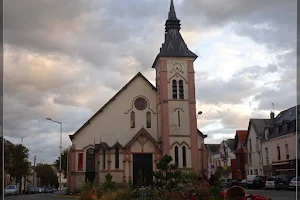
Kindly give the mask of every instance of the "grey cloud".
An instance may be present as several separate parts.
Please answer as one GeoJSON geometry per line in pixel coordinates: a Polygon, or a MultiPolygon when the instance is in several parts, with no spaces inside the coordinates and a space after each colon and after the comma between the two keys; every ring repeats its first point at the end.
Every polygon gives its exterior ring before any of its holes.
{"type": "Polygon", "coordinates": [[[272,108],[272,103],[274,103],[276,111],[277,110],[283,110],[296,105],[297,101],[296,100],[296,86],[286,85],[279,85],[279,89],[267,89],[254,97],[254,100],[258,101],[259,103],[258,109],[265,110],[271,110],[272,108]]]}
{"type": "Polygon", "coordinates": [[[228,81],[225,81],[221,79],[213,80],[201,79],[197,79],[196,86],[196,91],[197,99],[198,99],[203,102],[208,103],[216,103],[214,104],[223,103],[241,103],[243,99],[248,97],[254,93],[255,92],[259,91],[256,87],[255,89],[253,82],[249,80],[245,77],[234,77],[228,81]]]}
{"type": "Polygon", "coordinates": [[[278,68],[277,66],[273,64],[270,64],[265,67],[260,66],[256,66],[246,67],[244,68],[240,71],[233,75],[233,76],[238,77],[242,75],[249,75],[249,79],[250,77],[253,81],[254,80],[269,73],[273,73],[277,72],[278,68]]]}

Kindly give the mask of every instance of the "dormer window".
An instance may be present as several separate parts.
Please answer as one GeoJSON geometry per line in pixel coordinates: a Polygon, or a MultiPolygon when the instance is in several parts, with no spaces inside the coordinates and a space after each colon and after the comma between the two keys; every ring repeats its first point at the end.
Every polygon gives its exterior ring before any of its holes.
{"type": "Polygon", "coordinates": [[[269,139],[269,129],[267,127],[265,130],[265,139],[269,139]]]}

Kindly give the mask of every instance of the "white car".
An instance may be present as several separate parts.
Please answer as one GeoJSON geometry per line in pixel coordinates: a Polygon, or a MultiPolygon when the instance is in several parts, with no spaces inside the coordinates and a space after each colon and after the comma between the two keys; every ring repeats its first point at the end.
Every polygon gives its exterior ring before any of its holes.
{"type": "Polygon", "coordinates": [[[269,177],[266,179],[265,188],[266,189],[275,189],[275,181],[276,177],[272,176],[273,177],[269,177]]]}
{"type": "Polygon", "coordinates": [[[295,191],[297,185],[298,188],[300,188],[300,177],[296,178],[298,177],[294,177],[290,182],[289,185],[289,189],[294,189],[295,191]]]}
{"type": "Polygon", "coordinates": [[[15,185],[9,185],[5,190],[4,194],[7,195],[18,195],[19,193],[19,188],[15,185]]]}

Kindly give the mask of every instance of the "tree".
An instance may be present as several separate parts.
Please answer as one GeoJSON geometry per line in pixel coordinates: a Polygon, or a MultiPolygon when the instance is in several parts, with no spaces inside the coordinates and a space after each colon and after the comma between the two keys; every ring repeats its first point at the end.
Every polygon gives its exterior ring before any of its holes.
{"type": "Polygon", "coordinates": [[[57,186],[58,180],[58,178],[54,170],[51,165],[47,164],[37,164],[36,168],[35,166],[35,171],[38,178],[40,178],[42,187],[43,186],[57,186]]]}
{"type": "MultiPolygon", "coordinates": [[[[68,177],[67,176],[67,164],[68,154],[68,150],[63,150],[62,155],[62,160],[61,158],[62,164],[62,170],[64,173],[64,178],[68,177]]],[[[60,169],[60,161],[59,157],[55,160],[55,164],[54,162],[56,169],[60,169]]]]}
{"type": "Polygon", "coordinates": [[[5,140],[4,145],[4,154],[5,152],[4,160],[4,164],[5,170],[10,176],[10,183],[13,178],[16,178],[16,181],[20,180],[22,176],[26,176],[30,174],[30,163],[28,160],[28,155],[29,149],[24,146],[20,144],[14,144],[7,140],[5,140]]]}
{"type": "Polygon", "coordinates": [[[165,186],[167,190],[169,190],[175,187],[178,183],[180,173],[177,169],[177,165],[175,164],[171,164],[172,160],[172,157],[168,155],[166,155],[157,163],[157,167],[158,171],[154,172],[155,182],[156,187],[161,187],[165,186]]]}

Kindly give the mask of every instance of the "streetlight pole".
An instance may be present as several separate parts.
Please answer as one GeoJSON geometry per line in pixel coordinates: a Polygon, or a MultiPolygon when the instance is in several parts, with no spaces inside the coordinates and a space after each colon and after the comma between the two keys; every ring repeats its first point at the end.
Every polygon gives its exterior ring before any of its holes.
{"type": "Polygon", "coordinates": [[[60,167],[59,172],[59,190],[61,194],[61,173],[62,163],[61,159],[62,151],[62,122],[57,121],[53,120],[50,118],[46,118],[46,119],[55,123],[61,124],[60,125],[60,144],[59,148],[60,148],[59,165],[59,169],[60,167]]]}

